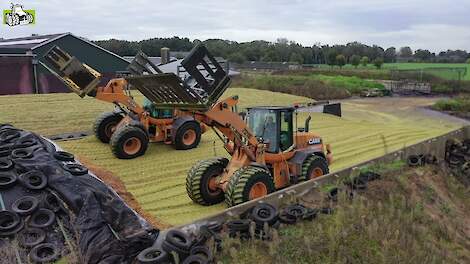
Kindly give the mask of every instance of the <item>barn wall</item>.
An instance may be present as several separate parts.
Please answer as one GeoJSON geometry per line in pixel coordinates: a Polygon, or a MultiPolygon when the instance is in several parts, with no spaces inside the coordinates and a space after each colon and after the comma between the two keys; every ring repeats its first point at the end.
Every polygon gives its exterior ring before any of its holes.
{"type": "Polygon", "coordinates": [[[0,57],[0,76],[1,80],[0,89],[0,95],[19,94],[24,94],[35,93],[33,82],[34,82],[32,67],[32,57],[0,57]]]}

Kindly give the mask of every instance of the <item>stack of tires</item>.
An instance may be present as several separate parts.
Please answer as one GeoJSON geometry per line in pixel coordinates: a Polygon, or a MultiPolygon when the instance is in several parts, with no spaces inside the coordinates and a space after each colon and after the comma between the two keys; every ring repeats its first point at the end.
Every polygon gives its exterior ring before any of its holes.
{"type": "Polygon", "coordinates": [[[0,235],[1,239],[0,248],[8,246],[14,249],[13,256],[18,263],[51,263],[71,251],[80,256],[80,263],[131,263],[141,250],[153,244],[159,231],[154,229],[133,210],[111,189],[79,163],[72,154],[62,151],[51,142],[35,134],[15,128],[10,125],[0,125],[0,235]],[[18,240],[18,247],[14,245],[13,240],[18,240]],[[77,238],[73,234],[80,234],[77,238]]]}
{"type": "MultiPolygon", "coordinates": [[[[4,124],[0,129],[0,203],[2,207],[0,213],[0,236],[4,239],[17,239],[19,246],[17,250],[19,258],[28,258],[31,263],[45,263],[57,260],[65,250],[64,243],[64,234],[58,230],[70,230],[70,223],[67,211],[62,200],[48,186],[48,179],[42,171],[29,168],[27,163],[35,158],[35,152],[44,147],[34,135],[26,135],[21,131],[4,124]],[[57,224],[61,223],[62,229],[57,224]]],[[[70,157],[63,153],[56,153],[58,159],[69,159],[70,157]]]]}

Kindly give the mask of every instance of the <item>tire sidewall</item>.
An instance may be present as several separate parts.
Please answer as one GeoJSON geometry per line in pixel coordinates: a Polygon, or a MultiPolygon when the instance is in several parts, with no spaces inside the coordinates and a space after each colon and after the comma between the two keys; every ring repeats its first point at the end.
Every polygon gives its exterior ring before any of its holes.
{"type": "Polygon", "coordinates": [[[256,171],[254,175],[249,178],[248,179],[243,189],[242,196],[243,194],[243,202],[249,201],[249,194],[251,189],[256,183],[261,182],[265,184],[267,188],[267,194],[269,194],[275,191],[275,187],[270,174],[265,171],[256,171]]]}
{"type": "Polygon", "coordinates": [[[208,183],[209,185],[209,180],[213,177],[217,177],[213,175],[220,175],[222,174],[225,167],[221,163],[217,163],[210,166],[201,177],[200,186],[199,186],[202,196],[205,197],[210,198],[210,204],[219,203],[223,201],[224,199],[224,192],[220,189],[219,188],[219,193],[216,195],[210,193],[208,183]]]}
{"type": "Polygon", "coordinates": [[[146,133],[141,128],[133,126],[124,126],[115,131],[115,132],[111,138],[112,149],[115,156],[121,159],[132,159],[143,155],[146,151],[149,143],[149,139],[146,133]],[[124,150],[124,144],[126,140],[133,137],[139,139],[141,142],[141,147],[137,153],[131,155],[127,154],[124,150]]]}
{"type": "Polygon", "coordinates": [[[195,121],[188,121],[179,127],[176,133],[174,145],[176,149],[180,150],[184,150],[191,149],[197,147],[201,139],[201,128],[199,123],[195,121]],[[183,141],[183,137],[185,133],[185,132],[190,129],[191,129],[195,131],[196,135],[196,140],[190,145],[186,145],[183,141]]]}
{"type": "MultiPolygon", "coordinates": [[[[105,143],[109,143],[111,138],[114,133],[111,133],[111,135],[107,135],[106,130],[109,126],[110,125],[115,125],[117,126],[124,117],[119,113],[113,112],[106,112],[108,113],[104,113],[95,121],[94,132],[95,130],[95,135],[101,142],[105,143]]],[[[116,132],[117,130],[113,131],[116,132]]]]}
{"type": "Polygon", "coordinates": [[[311,160],[308,166],[307,175],[305,175],[305,180],[309,181],[307,180],[314,179],[310,177],[310,176],[312,172],[315,168],[319,168],[323,171],[323,175],[327,175],[329,172],[328,163],[327,165],[326,159],[323,158],[315,155],[313,159],[314,160],[311,160]]]}

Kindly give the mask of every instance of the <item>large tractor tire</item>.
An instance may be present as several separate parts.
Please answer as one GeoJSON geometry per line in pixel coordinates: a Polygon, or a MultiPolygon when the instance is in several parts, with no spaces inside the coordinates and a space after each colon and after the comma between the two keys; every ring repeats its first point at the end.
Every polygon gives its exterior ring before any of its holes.
{"type": "Polygon", "coordinates": [[[180,127],[178,129],[176,132],[174,145],[177,150],[184,150],[191,149],[197,147],[201,139],[201,128],[199,123],[195,121],[190,121],[185,123],[180,127]]]}
{"type": "Polygon", "coordinates": [[[110,142],[111,148],[113,153],[117,158],[124,159],[132,159],[143,155],[146,151],[148,147],[149,139],[147,134],[142,128],[135,126],[130,125],[126,125],[119,128],[115,132],[112,136],[110,142]]]}
{"type": "Polygon", "coordinates": [[[97,139],[104,143],[109,143],[112,136],[115,131],[117,126],[122,119],[123,119],[123,115],[121,113],[115,112],[105,112],[100,115],[95,122],[94,127],[94,132],[97,139]]]}
{"type": "Polygon", "coordinates": [[[300,176],[299,177],[299,181],[305,181],[319,177],[325,175],[329,173],[329,169],[327,160],[324,158],[320,156],[312,154],[304,162],[302,166],[302,172],[300,176]]]}
{"type": "Polygon", "coordinates": [[[238,169],[233,175],[229,181],[227,187],[225,194],[225,202],[229,207],[233,206],[258,198],[262,197],[266,195],[275,191],[275,187],[273,179],[269,172],[263,168],[252,166],[248,166],[243,168],[238,169]]]}
{"type": "Polygon", "coordinates": [[[211,205],[219,203],[224,200],[224,194],[223,190],[217,187],[215,181],[216,177],[222,174],[224,169],[228,163],[228,159],[219,157],[212,159],[200,161],[193,166],[188,173],[186,180],[186,188],[188,196],[195,202],[202,205],[211,205]]]}

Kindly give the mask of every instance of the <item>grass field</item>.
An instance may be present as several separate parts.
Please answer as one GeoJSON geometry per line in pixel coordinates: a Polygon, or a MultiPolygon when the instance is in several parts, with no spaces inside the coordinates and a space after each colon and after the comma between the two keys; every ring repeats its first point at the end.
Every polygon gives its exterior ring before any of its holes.
{"type": "MultiPolygon", "coordinates": [[[[91,161],[111,171],[121,178],[128,188],[146,210],[167,222],[175,225],[184,223],[222,210],[224,205],[205,207],[193,204],[186,195],[185,186],[186,172],[196,160],[225,155],[218,138],[211,132],[203,135],[201,145],[196,149],[185,151],[178,151],[164,144],[151,144],[145,156],[132,160],[119,160],[113,157],[108,145],[99,143],[94,137],[59,143],[63,148],[78,155],[85,156],[91,161]]],[[[332,144],[335,162],[332,166],[333,171],[350,166],[424,139],[439,135],[458,127],[457,124],[435,118],[416,111],[414,105],[432,105],[432,99],[385,100],[381,103],[373,103],[369,100],[353,100],[343,104],[344,117],[340,118],[317,113],[313,113],[311,127],[323,135],[326,142],[332,144]]],[[[95,118],[101,111],[114,109],[112,105],[99,102],[91,98],[81,99],[73,94],[58,94],[35,96],[0,96],[0,123],[9,122],[21,128],[34,131],[45,135],[82,130],[89,130],[95,118]]],[[[237,88],[227,90],[226,95],[240,94],[241,106],[264,105],[286,105],[296,102],[309,101],[306,98],[265,91],[237,88]]],[[[305,118],[305,113],[300,117],[305,118]]]]}
{"type": "MultiPolygon", "coordinates": [[[[385,63],[382,68],[382,70],[394,69],[403,70],[407,70],[424,69],[430,73],[434,74],[442,78],[452,80],[457,78],[458,74],[454,71],[447,71],[443,70],[439,71],[434,71],[431,69],[440,68],[438,69],[447,68],[467,68],[467,72],[463,77],[462,75],[462,80],[470,80],[470,64],[460,63],[385,63]]],[[[364,66],[360,66],[356,69],[360,70],[368,69],[369,70],[377,70],[373,64],[370,64],[365,67],[364,66]]],[[[348,64],[343,67],[345,69],[355,69],[353,65],[348,64]]],[[[331,66],[325,65],[321,65],[321,67],[329,67],[331,66]]]]}

